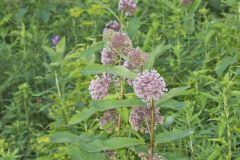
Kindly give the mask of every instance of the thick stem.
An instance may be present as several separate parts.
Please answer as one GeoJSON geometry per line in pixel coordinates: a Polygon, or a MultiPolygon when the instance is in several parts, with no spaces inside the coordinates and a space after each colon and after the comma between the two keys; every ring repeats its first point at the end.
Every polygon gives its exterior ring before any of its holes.
{"type": "MultiPolygon", "coordinates": [[[[123,99],[124,89],[123,79],[121,77],[120,84],[120,91],[119,100],[122,100],[123,99]]],[[[121,123],[121,116],[122,115],[118,114],[118,122],[117,127],[118,133],[120,131],[121,123]]]]}
{"type": "Polygon", "coordinates": [[[155,114],[154,103],[153,99],[151,99],[150,104],[150,112],[151,116],[150,123],[150,138],[149,153],[149,160],[153,160],[154,152],[154,135],[155,119],[155,114]]]}
{"type": "Polygon", "coordinates": [[[59,84],[57,72],[55,70],[55,80],[58,93],[58,96],[61,97],[61,94],[59,84]]]}

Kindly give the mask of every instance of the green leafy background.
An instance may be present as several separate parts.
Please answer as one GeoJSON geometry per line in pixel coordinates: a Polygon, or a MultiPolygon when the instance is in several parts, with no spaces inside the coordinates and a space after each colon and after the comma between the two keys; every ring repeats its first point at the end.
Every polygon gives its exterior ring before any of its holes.
{"type": "MultiPolygon", "coordinates": [[[[136,153],[146,150],[148,136],[138,133],[131,128],[127,120],[130,109],[136,105],[146,105],[134,96],[129,88],[124,100],[116,100],[117,95],[112,94],[99,103],[92,101],[88,92],[89,83],[95,74],[106,72],[125,78],[134,79],[136,74],[122,67],[99,66],[100,58],[100,52],[104,45],[101,39],[102,30],[107,22],[116,18],[114,13],[118,14],[117,7],[117,0],[112,1],[108,0],[60,0],[48,1],[28,0],[24,1],[14,0],[0,0],[0,140],[0,159],[6,160],[25,159],[55,160],[64,159],[81,160],[108,159],[103,152],[110,149],[118,149],[118,159],[137,159],[136,153]],[[118,137],[111,137],[104,131],[99,129],[98,120],[104,111],[115,107],[122,112],[125,120],[118,137]],[[55,50],[51,45],[51,38],[55,35],[59,35],[63,38],[55,50]],[[59,83],[58,90],[55,84],[56,76],[59,83]]],[[[169,91],[156,104],[164,118],[164,123],[156,129],[156,151],[166,159],[173,160],[191,160],[240,159],[240,116],[239,112],[240,100],[240,15],[239,8],[240,4],[238,0],[194,0],[190,6],[182,6],[179,0],[138,0],[138,9],[136,15],[127,19],[126,29],[135,46],[138,46],[150,55],[150,59],[145,68],[150,69],[154,68],[165,78],[169,91]]]]}

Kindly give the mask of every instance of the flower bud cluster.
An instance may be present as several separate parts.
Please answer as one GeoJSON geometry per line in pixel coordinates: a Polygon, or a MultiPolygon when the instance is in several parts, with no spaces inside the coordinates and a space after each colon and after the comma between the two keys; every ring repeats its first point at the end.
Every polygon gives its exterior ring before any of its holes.
{"type": "Polygon", "coordinates": [[[90,96],[91,94],[92,99],[96,100],[100,100],[104,98],[108,93],[108,90],[111,82],[111,78],[108,75],[104,74],[101,76],[96,76],[96,79],[91,81],[89,88],[90,96]]]}
{"type": "Polygon", "coordinates": [[[110,109],[112,110],[107,110],[100,119],[99,122],[100,128],[103,129],[106,125],[111,123],[112,124],[110,128],[107,129],[107,133],[111,133],[113,132],[113,128],[117,125],[118,119],[118,115],[116,111],[117,110],[110,109]]]}
{"type": "MultiPolygon", "coordinates": [[[[129,121],[130,124],[134,130],[139,131],[144,133],[148,133],[149,132],[150,122],[150,118],[151,116],[150,111],[150,107],[136,107],[134,108],[133,108],[130,114],[129,121]]],[[[159,108],[155,107],[155,126],[156,126],[163,123],[163,118],[164,117],[160,116],[159,108]]]]}
{"type": "Polygon", "coordinates": [[[130,16],[134,14],[135,13],[137,8],[137,4],[136,4],[135,0],[120,0],[119,3],[119,11],[122,11],[126,16],[130,16]]]}
{"type": "Polygon", "coordinates": [[[136,94],[136,95],[144,101],[146,102],[150,102],[150,100],[154,100],[155,101],[159,100],[162,95],[167,91],[165,82],[164,80],[156,70],[153,70],[149,71],[145,71],[141,73],[139,73],[133,82],[133,87],[136,94]]]}

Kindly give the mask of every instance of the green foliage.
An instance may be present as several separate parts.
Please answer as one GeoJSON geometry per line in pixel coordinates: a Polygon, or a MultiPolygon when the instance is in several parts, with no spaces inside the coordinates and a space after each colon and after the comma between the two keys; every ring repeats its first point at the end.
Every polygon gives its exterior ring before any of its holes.
{"type": "MultiPolygon", "coordinates": [[[[30,159],[49,160],[70,159],[75,160],[108,159],[104,150],[118,149],[117,159],[137,159],[138,152],[146,152],[147,136],[132,129],[129,124],[128,117],[130,110],[133,106],[146,105],[134,96],[130,87],[126,89],[123,100],[118,100],[119,94],[115,94],[115,89],[111,87],[111,95],[99,102],[94,102],[90,100],[88,88],[92,74],[109,73],[125,78],[134,79],[137,74],[122,67],[115,67],[99,65],[100,50],[105,46],[101,40],[101,36],[105,23],[111,20],[118,19],[117,1],[104,0],[100,1],[86,0],[82,1],[72,0],[37,1],[33,0],[24,1],[12,0],[2,0],[0,4],[0,125],[0,160],[11,160],[30,159]],[[123,120],[121,130],[114,129],[112,134],[107,133],[107,129],[117,127],[109,123],[107,128],[99,129],[99,118],[107,109],[116,109],[123,120]],[[51,43],[51,39],[55,34],[62,37],[60,43],[54,48],[51,43]]],[[[145,52],[149,53],[149,62],[144,68],[149,69],[156,68],[165,79],[169,90],[156,104],[164,118],[164,124],[156,128],[156,152],[169,160],[189,159],[200,160],[207,159],[211,160],[220,159],[226,160],[239,159],[240,153],[239,143],[240,139],[239,112],[240,100],[240,59],[239,0],[209,0],[205,1],[195,0],[188,6],[181,6],[180,1],[148,0],[138,1],[138,10],[136,16],[124,19],[127,25],[124,27],[136,46],[142,47],[145,52]]]]}

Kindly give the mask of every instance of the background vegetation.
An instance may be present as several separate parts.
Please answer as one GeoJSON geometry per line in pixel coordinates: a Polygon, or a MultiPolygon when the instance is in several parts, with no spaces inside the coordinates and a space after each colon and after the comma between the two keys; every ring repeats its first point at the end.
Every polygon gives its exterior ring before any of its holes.
{"type": "MultiPolygon", "coordinates": [[[[87,76],[80,73],[83,67],[94,62],[99,63],[100,51],[103,47],[101,40],[101,35],[106,22],[115,19],[110,9],[117,13],[117,1],[103,0],[99,1],[93,0],[59,0],[49,1],[28,0],[24,1],[16,0],[0,0],[0,119],[0,159],[84,159],[83,155],[90,156],[87,152],[77,148],[73,145],[59,142],[59,138],[49,140],[48,134],[65,133],[64,137],[74,138],[69,133],[81,134],[83,139],[96,138],[101,135],[106,136],[100,129],[97,122],[100,112],[81,123],[76,125],[68,125],[73,116],[87,108],[91,101],[88,91],[89,80],[94,76],[87,76]],[[51,51],[51,38],[56,35],[63,37],[57,49],[57,53],[51,51]],[[56,81],[60,83],[56,87],[56,81]]],[[[140,47],[146,52],[157,55],[154,66],[165,79],[169,89],[181,87],[171,93],[179,97],[170,98],[160,105],[161,113],[165,119],[164,123],[158,130],[163,133],[179,130],[186,131],[178,134],[179,138],[174,135],[176,141],[171,141],[171,134],[161,135],[157,149],[160,154],[169,160],[180,159],[208,160],[223,159],[240,159],[240,116],[239,112],[240,100],[240,4],[238,0],[194,0],[190,6],[183,6],[178,0],[138,0],[138,13],[127,21],[127,30],[135,45],[140,47]],[[190,135],[184,139],[182,134],[190,135]]],[[[97,153],[87,159],[99,158],[102,154],[97,153]]],[[[131,157],[126,157],[121,159],[137,159],[135,154],[131,153],[131,157]]],[[[124,157],[126,150],[121,150],[120,155],[124,157]]]]}

